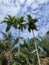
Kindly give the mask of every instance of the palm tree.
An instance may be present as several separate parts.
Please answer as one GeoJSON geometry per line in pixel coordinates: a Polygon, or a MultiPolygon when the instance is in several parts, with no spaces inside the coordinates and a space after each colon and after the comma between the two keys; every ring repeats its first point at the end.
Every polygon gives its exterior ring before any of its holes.
{"type": "MultiPolygon", "coordinates": [[[[25,24],[22,22],[26,22],[24,21],[24,17],[22,16],[18,18],[17,16],[17,18],[14,16],[8,15],[8,16],[4,18],[6,19],[2,22],[5,22],[7,25],[6,31],[9,31],[12,25],[14,28],[19,30],[18,43],[18,54],[20,51],[20,31],[21,31],[25,28],[26,28],[25,24]]],[[[19,55],[18,56],[19,58],[19,55]]]]}
{"type": "Polygon", "coordinates": [[[5,61],[5,65],[10,64],[8,65],[10,65],[11,62],[13,57],[14,52],[13,52],[16,44],[17,42],[11,35],[11,33],[8,34],[8,35],[3,32],[0,32],[1,33],[3,34],[3,38],[4,39],[0,40],[0,58],[5,60],[2,61],[1,59],[2,63],[2,65],[4,64],[5,61]],[[6,63],[7,63],[8,64],[6,64],[6,63]]]}
{"type": "Polygon", "coordinates": [[[0,41],[0,52],[1,50],[0,54],[1,52],[0,56],[2,63],[2,65],[4,64],[7,65],[7,63],[10,65],[10,61],[12,60],[12,54],[9,47],[9,42],[6,37],[6,40],[4,37],[4,39],[0,41]]]}
{"type": "Polygon", "coordinates": [[[49,41],[47,37],[47,33],[46,36],[42,37],[38,37],[41,39],[39,46],[41,46],[46,53],[46,57],[47,55],[49,58],[49,41]]]}
{"type": "Polygon", "coordinates": [[[40,60],[37,47],[36,40],[35,41],[34,31],[33,30],[37,30],[37,28],[35,24],[35,23],[39,20],[35,18],[34,20],[30,14],[27,15],[28,19],[28,31],[31,32],[31,29],[33,33],[33,34],[35,47],[36,49],[37,56],[39,65],[41,65],[40,62],[40,60]]]}
{"type": "Polygon", "coordinates": [[[42,63],[46,62],[45,64],[47,63],[48,65],[49,61],[48,60],[49,59],[49,32],[46,33],[43,37],[39,36],[39,38],[40,40],[39,40],[39,45],[44,52],[44,55],[42,54],[42,56],[40,56],[41,57],[41,65],[42,63]],[[48,58],[48,59],[47,58],[48,58]],[[48,62],[47,62],[48,61],[48,62]]]}
{"type": "Polygon", "coordinates": [[[47,31],[45,35],[45,37],[49,43],[49,31],[47,31]]]}
{"type": "Polygon", "coordinates": [[[21,65],[25,64],[23,65],[33,65],[34,61],[33,58],[33,54],[31,54],[31,53],[33,49],[33,47],[32,47],[34,44],[31,46],[29,42],[29,41],[24,40],[24,44],[21,44],[20,46],[21,48],[21,52],[19,54],[19,58],[17,58],[18,54],[16,51],[15,58],[15,62],[14,63],[15,65],[19,63],[19,65],[21,64],[21,65]],[[31,48],[32,48],[32,49],[31,50],[31,48]]]}
{"type": "Polygon", "coordinates": [[[17,18],[18,25],[17,28],[19,30],[19,34],[18,39],[19,37],[18,42],[18,58],[19,58],[20,46],[20,32],[24,30],[23,29],[27,28],[26,27],[26,24],[24,23],[25,21],[23,16],[19,17],[21,18],[17,18]]]}

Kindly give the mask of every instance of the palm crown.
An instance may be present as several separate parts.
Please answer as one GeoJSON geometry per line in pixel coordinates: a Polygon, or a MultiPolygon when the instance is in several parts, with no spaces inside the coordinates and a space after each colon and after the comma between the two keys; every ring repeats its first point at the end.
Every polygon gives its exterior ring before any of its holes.
{"type": "Polygon", "coordinates": [[[9,15],[6,17],[5,18],[3,22],[5,22],[7,25],[6,31],[10,31],[9,30],[11,27],[12,25],[16,30],[17,28],[23,30],[24,27],[25,29],[25,25],[22,23],[25,22],[24,17],[22,15],[19,19],[17,16],[17,18],[14,16],[9,15]]]}
{"type": "Polygon", "coordinates": [[[30,14],[27,15],[28,19],[28,31],[30,32],[32,30],[37,30],[35,23],[39,20],[35,18],[34,20],[30,14]]]}

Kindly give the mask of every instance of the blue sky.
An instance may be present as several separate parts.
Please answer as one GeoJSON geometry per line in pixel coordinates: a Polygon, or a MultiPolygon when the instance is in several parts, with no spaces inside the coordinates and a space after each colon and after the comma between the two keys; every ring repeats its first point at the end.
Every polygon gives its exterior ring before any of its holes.
{"type": "MultiPolygon", "coordinates": [[[[27,16],[25,15],[29,13],[35,18],[39,18],[37,25],[38,29],[38,32],[35,31],[35,36],[40,35],[44,35],[46,32],[47,31],[49,30],[49,0],[0,0],[0,21],[2,21],[3,20],[6,15],[7,17],[7,14],[9,14],[13,16],[20,16],[22,15],[27,16]]],[[[24,36],[25,38],[28,37],[32,37],[32,33],[28,33],[27,29],[25,32],[24,30],[21,34],[21,36],[24,36]],[[27,32],[27,33],[26,34],[26,32],[27,32]],[[23,35],[23,33],[24,33],[24,34],[23,35]]],[[[3,25],[0,25],[0,30],[4,31],[5,32],[6,25],[5,24],[1,24],[3,25]]],[[[15,34],[16,36],[18,32],[16,33],[17,32],[13,32],[14,31],[16,30],[12,28],[10,29],[12,29],[12,34],[15,36],[15,34]]]]}

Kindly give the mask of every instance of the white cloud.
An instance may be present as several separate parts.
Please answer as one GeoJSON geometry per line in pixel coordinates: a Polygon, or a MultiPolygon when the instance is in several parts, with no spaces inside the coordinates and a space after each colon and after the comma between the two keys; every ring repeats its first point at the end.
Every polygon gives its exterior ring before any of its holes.
{"type": "Polygon", "coordinates": [[[5,4],[9,2],[9,0],[2,0],[3,4],[5,4]]]}
{"type": "Polygon", "coordinates": [[[20,7],[16,7],[18,8],[14,7],[10,6],[11,7],[7,6],[8,7],[4,6],[1,6],[2,10],[2,14],[7,15],[8,14],[15,15],[19,14],[17,13],[20,12],[20,7]]]}
{"type": "Polygon", "coordinates": [[[30,6],[33,2],[34,4],[34,0],[27,0],[26,2],[26,6],[30,6]]]}
{"type": "MultiPolygon", "coordinates": [[[[48,25],[49,23],[48,24],[46,24],[47,23],[47,19],[49,19],[49,6],[48,5],[43,5],[43,3],[46,3],[49,2],[49,0],[26,0],[26,3],[24,3],[25,0],[15,0],[15,2],[14,2],[14,0],[0,0],[0,20],[3,19],[7,14],[15,15],[15,16],[20,14],[23,15],[23,14],[25,15],[24,13],[29,13],[33,15],[34,18],[34,15],[35,15],[35,17],[39,17],[40,19],[38,24],[39,25],[39,28],[40,28],[39,33],[41,32],[43,34],[43,32],[46,32],[47,30],[49,30],[48,28],[49,28],[49,25],[48,25]],[[30,11],[27,8],[30,7],[31,8],[30,11]],[[22,8],[22,6],[21,5],[24,4],[24,7],[22,8]],[[46,24],[46,26],[42,26],[46,24]],[[41,7],[43,8],[41,9],[41,7]],[[20,12],[20,10],[22,11],[20,12]],[[40,26],[42,27],[40,28],[40,26]],[[40,3],[40,6],[39,6],[40,3]],[[16,3],[14,4],[14,3],[16,3]],[[15,5],[16,4],[16,6],[15,5]],[[18,14],[18,13],[20,13],[18,14]],[[41,28],[43,28],[41,29],[41,28]],[[8,6],[7,6],[8,5],[8,6]],[[45,29],[46,29],[46,30],[45,29]],[[44,31],[45,30],[45,31],[44,31]]],[[[32,37],[32,33],[29,33],[27,32],[27,35],[25,31],[25,34],[22,34],[22,36],[26,37],[27,36],[27,37],[29,36],[29,37],[32,37]]],[[[38,34],[37,32],[35,32],[35,37],[38,34]]]]}
{"type": "Polygon", "coordinates": [[[2,4],[2,0],[0,0],[0,6],[2,4]]]}
{"type": "Polygon", "coordinates": [[[7,5],[11,4],[8,2],[11,0],[0,0],[1,5],[9,4],[7,5]]]}
{"type": "Polygon", "coordinates": [[[25,0],[19,0],[17,1],[21,4],[23,4],[25,0]]]}
{"type": "Polygon", "coordinates": [[[39,4],[41,4],[47,2],[49,0],[37,0],[39,4]]]}
{"type": "Polygon", "coordinates": [[[31,6],[33,10],[34,9],[38,8],[39,4],[38,6],[38,3],[34,2],[31,6]]]}

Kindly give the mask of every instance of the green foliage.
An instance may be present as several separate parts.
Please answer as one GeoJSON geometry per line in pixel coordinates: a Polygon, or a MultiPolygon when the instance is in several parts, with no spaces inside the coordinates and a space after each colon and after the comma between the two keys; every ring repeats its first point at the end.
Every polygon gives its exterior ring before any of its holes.
{"type": "Polygon", "coordinates": [[[21,23],[25,22],[24,17],[22,16],[19,18],[14,17],[16,16],[7,15],[7,17],[5,17],[4,21],[3,19],[3,23],[6,23],[7,25],[6,31],[9,31],[12,25],[16,30],[17,28],[23,30],[24,27],[25,29],[25,25],[21,23]]]}
{"type": "Polygon", "coordinates": [[[39,20],[35,18],[34,20],[30,14],[27,15],[28,19],[28,30],[30,33],[32,29],[33,32],[33,30],[37,30],[37,28],[35,24],[35,23],[39,20]]]}
{"type": "MultiPolygon", "coordinates": [[[[0,40],[0,60],[3,64],[7,62],[8,63],[10,64],[8,65],[10,65],[13,57],[12,58],[13,54],[13,49],[14,51],[13,47],[14,47],[16,42],[14,38],[13,40],[13,36],[12,38],[11,34],[10,32],[7,36],[6,34],[4,35],[2,40],[0,40]],[[7,60],[7,61],[6,62],[6,60],[7,60]]],[[[7,65],[6,63],[5,65],[7,65]]]]}
{"type": "Polygon", "coordinates": [[[21,49],[21,52],[19,54],[19,59],[18,57],[18,53],[16,51],[15,58],[15,62],[13,63],[20,63],[18,64],[22,65],[25,64],[23,65],[28,65],[32,64],[32,59],[31,61],[32,55],[31,54],[27,54],[23,52],[25,50],[22,51],[21,49]]]}
{"type": "MultiPolygon", "coordinates": [[[[42,37],[39,38],[41,39],[40,44],[39,44],[43,49],[47,53],[46,56],[49,56],[49,40],[47,40],[48,39],[47,36],[42,38],[42,37]]],[[[47,35],[47,34],[46,34],[47,35]]]]}
{"type": "Polygon", "coordinates": [[[7,17],[5,17],[4,21],[3,19],[3,24],[5,22],[7,25],[6,31],[10,31],[8,30],[12,27],[10,26],[15,26],[13,27],[17,28],[17,22],[15,16],[7,15],[7,17]]]}
{"type": "MultiPolygon", "coordinates": [[[[19,39],[20,38],[24,39],[21,37],[20,36],[15,39],[12,37],[11,33],[7,34],[4,33],[0,31],[3,35],[3,39],[1,40],[0,41],[0,62],[1,64],[7,62],[5,63],[8,63],[4,65],[24,65],[22,64],[27,65],[33,65],[38,64],[37,59],[36,51],[35,53],[34,50],[35,52],[34,39],[35,38],[35,40],[37,43],[37,47],[41,46],[40,47],[44,50],[44,52],[48,53],[45,55],[45,53],[43,53],[38,47],[39,54],[41,59],[41,56],[44,57],[42,56],[47,57],[45,56],[49,57],[49,32],[46,33],[45,37],[40,37],[39,35],[39,38],[36,38],[34,37],[34,38],[28,40],[29,41],[24,40],[22,45],[21,43],[20,45],[21,49],[20,47],[20,51],[18,54],[17,50],[18,52],[18,46],[17,46],[19,39]],[[19,58],[18,57],[19,54],[19,58]],[[6,62],[4,62],[4,61],[5,61],[6,62]]],[[[25,29],[26,29],[27,25],[28,26],[28,30],[30,33],[31,29],[33,32],[33,30],[37,30],[36,26],[36,22],[38,22],[38,19],[35,18],[34,20],[30,14],[27,15],[28,19],[28,22],[25,21],[23,16],[19,17],[17,17],[9,15],[6,17],[5,18],[3,22],[4,23],[8,24],[7,25],[6,31],[8,32],[12,26],[16,29],[18,29],[22,31],[25,29]]]]}
{"type": "MultiPolygon", "coordinates": [[[[6,36],[2,38],[4,39],[0,41],[0,54],[1,52],[0,60],[2,57],[2,61],[3,63],[4,54],[6,54],[6,59],[7,59],[10,57],[8,56],[9,54],[10,56],[11,54],[10,59],[11,57],[12,56],[12,58],[11,62],[13,60],[13,63],[10,65],[24,65],[22,64],[27,65],[31,65],[35,64],[35,60],[38,65],[37,60],[36,53],[32,54],[32,53],[35,49],[34,45],[34,41],[33,38],[28,40],[29,41],[24,40],[24,44],[22,45],[21,43],[20,48],[21,46],[19,54],[19,59],[18,56],[18,52],[17,51],[15,52],[14,53],[15,49],[12,53],[12,54],[11,53],[11,49],[12,51],[13,46],[15,46],[15,44],[13,45],[12,39],[11,38],[11,34],[8,35],[6,35],[6,36]],[[12,43],[12,48],[11,45],[11,41],[12,43]],[[1,43],[1,41],[2,41],[2,42],[1,43]],[[5,43],[5,41],[6,41],[6,42],[5,43]],[[3,44],[3,42],[4,42],[4,43],[3,44]],[[7,48],[7,46],[8,46],[8,47],[7,48]],[[10,48],[10,49],[9,50],[9,48],[10,48]],[[10,51],[10,52],[9,53],[9,51],[10,51]]],[[[39,37],[39,39],[37,38],[34,39],[38,42],[38,46],[42,47],[44,51],[46,51],[48,53],[47,49],[48,51],[49,49],[49,41],[48,43],[47,38],[43,37],[45,38],[39,37]],[[45,50],[46,47],[47,50],[45,50]]],[[[42,55],[44,54],[42,54],[41,56],[41,51],[40,53],[39,51],[40,58],[42,56],[43,57],[42,55]]],[[[13,37],[12,36],[12,38],[13,38],[13,37]]],[[[18,39],[17,40],[18,42],[18,39]]],[[[14,41],[15,41],[15,40],[14,39],[14,41]]],[[[16,49],[17,49],[17,48],[16,47],[16,49]]],[[[48,54],[47,55],[48,57],[48,54]]],[[[46,55],[44,55],[44,56],[45,56],[46,55]]],[[[4,60],[5,60],[5,59],[4,58],[4,60]]],[[[10,61],[9,60],[9,62],[10,62],[10,61]]]]}
{"type": "Polygon", "coordinates": [[[23,16],[19,17],[21,18],[16,18],[17,20],[18,25],[17,26],[18,29],[22,30],[26,28],[26,24],[24,24],[25,21],[23,16]]]}
{"type": "MultiPolygon", "coordinates": [[[[22,16],[18,18],[17,16],[17,18],[14,16],[9,15],[6,17],[5,18],[3,22],[5,22],[7,25],[6,31],[10,31],[9,30],[11,27],[12,25],[16,30],[17,28],[22,30],[26,28],[26,24],[22,23],[27,21],[24,20],[24,17],[22,16]]],[[[28,29],[29,31],[33,30],[37,30],[35,23],[39,20],[35,18],[34,20],[30,14],[27,15],[28,19],[28,29]]]]}

